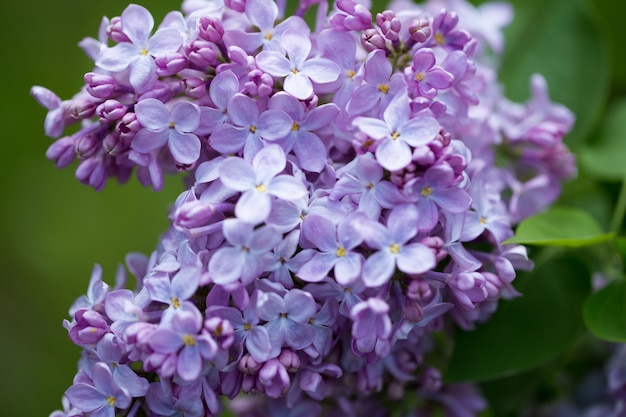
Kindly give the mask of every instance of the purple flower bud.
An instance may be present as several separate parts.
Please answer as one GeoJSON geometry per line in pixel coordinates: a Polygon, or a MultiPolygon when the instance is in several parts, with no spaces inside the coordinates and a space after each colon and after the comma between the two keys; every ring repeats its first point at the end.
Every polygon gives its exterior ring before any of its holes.
{"type": "Polygon", "coordinates": [[[265,363],[259,372],[259,382],[264,385],[266,395],[270,398],[278,398],[290,387],[290,379],[287,370],[278,359],[271,359],[265,363]]]}
{"type": "Polygon", "coordinates": [[[361,43],[365,48],[369,52],[373,51],[377,49],[386,50],[386,46],[385,39],[381,33],[377,29],[373,28],[369,28],[364,31],[361,36],[361,43]]]}
{"type": "Polygon", "coordinates": [[[193,65],[202,68],[218,64],[217,55],[214,44],[210,42],[202,40],[197,40],[184,47],[185,54],[193,65]]]}
{"type": "Polygon", "coordinates": [[[203,79],[199,78],[188,78],[180,80],[180,84],[186,96],[196,99],[201,98],[205,96],[207,92],[207,88],[206,83],[203,79]]]}
{"type": "Polygon", "coordinates": [[[292,373],[297,371],[300,366],[300,360],[297,354],[293,350],[287,349],[283,349],[278,357],[278,359],[283,366],[287,369],[287,371],[292,373]]]}
{"type": "Polygon", "coordinates": [[[224,0],[224,5],[229,8],[237,12],[243,13],[245,10],[246,0],[224,0]]]}
{"type": "Polygon", "coordinates": [[[120,138],[118,134],[114,133],[110,133],[105,136],[102,141],[102,146],[106,153],[112,156],[120,155],[125,151],[129,149],[129,142],[125,142],[120,138]]]}
{"type": "Polygon", "coordinates": [[[97,190],[101,190],[105,185],[107,177],[106,172],[106,168],[101,158],[96,156],[83,160],[77,168],[74,176],[81,182],[92,187],[97,190]]]}
{"type": "Polygon", "coordinates": [[[205,40],[210,42],[217,43],[221,42],[222,38],[224,34],[224,28],[221,21],[217,19],[210,16],[204,16],[199,19],[198,25],[199,27],[199,37],[205,40]]]}
{"type": "Polygon", "coordinates": [[[108,37],[112,40],[117,43],[130,42],[130,40],[127,35],[123,31],[122,24],[120,15],[112,18],[106,30],[108,37]]]}
{"type": "Polygon", "coordinates": [[[338,13],[331,17],[330,22],[333,28],[340,31],[361,31],[371,27],[372,25],[372,17],[370,11],[364,5],[360,4],[353,0],[337,0],[336,3],[337,8],[344,13],[338,13]]]}
{"type": "Polygon", "coordinates": [[[399,39],[399,32],[401,29],[401,21],[397,18],[395,13],[391,10],[386,10],[381,13],[378,13],[376,17],[376,23],[380,28],[383,35],[388,39],[392,41],[395,41],[399,39]]]}
{"type": "Polygon", "coordinates": [[[212,317],[205,320],[204,325],[204,329],[207,330],[218,343],[219,347],[224,350],[227,350],[232,344],[234,340],[233,334],[234,330],[233,326],[228,320],[218,317],[212,317]]]}
{"type": "Polygon", "coordinates": [[[109,327],[104,317],[94,310],[86,309],[80,309],[75,314],[75,321],[69,331],[69,336],[74,343],[78,345],[96,344],[108,331],[109,327]]]}
{"type": "Polygon", "coordinates": [[[94,155],[99,148],[100,142],[99,138],[94,133],[90,133],[78,136],[75,142],[75,152],[78,159],[83,160],[89,158],[94,155]]]}
{"type": "Polygon", "coordinates": [[[114,122],[120,120],[127,112],[128,108],[117,100],[113,99],[108,99],[97,107],[96,111],[98,115],[103,121],[108,122],[114,122]]]}
{"type": "Polygon", "coordinates": [[[188,62],[186,57],[182,53],[176,52],[168,52],[166,53],[155,57],[156,68],[156,72],[158,76],[171,76],[176,74],[184,70],[188,66],[188,62]]]}
{"type": "Polygon", "coordinates": [[[69,114],[75,119],[87,119],[94,115],[96,110],[96,103],[88,100],[83,99],[79,99],[79,100],[73,103],[72,104],[69,110],[69,114]]]}
{"type": "Polygon", "coordinates": [[[110,97],[115,92],[117,85],[114,78],[108,75],[93,72],[85,73],[84,80],[86,84],[86,89],[88,93],[97,98],[105,99],[110,97]]]}
{"type": "Polygon", "coordinates": [[[73,162],[76,155],[74,143],[74,138],[70,136],[66,136],[57,140],[49,146],[46,152],[46,157],[55,162],[55,166],[59,168],[65,168],[73,162]]]}
{"type": "Polygon", "coordinates": [[[244,87],[248,93],[252,96],[257,96],[262,98],[269,97],[273,91],[274,81],[272,76],[258,69],[254,69],[248,73],[248,81],[244,83],[244,87]]]}
{"type": "Polygon", "coordinates": [[[247,375],[257,375],[259,370],[261,369],[262,363],[259,363],[253,359],[251,355],[246,353],[241,358],[238,363],[238,369],[243,373],[247,375]]]}
{"type": "Polygon", "coordinates": [[[123,116],[121,120],[116,127],[116,128],[119,133],[119,137],[126,142],[130,143],[131,140],[135,135],[142,127],[136,117],[135,113],[129,112],[123,116]]]}
{"type": "Polygon", "coordinates": [[[426,41],[430,37],[432,32],[430,26],[428,19],[424,18],[418,18],[420,19],[415,19],[410,23],[408,31],[412,40],[417,43],[422,43],[426,41]]]}

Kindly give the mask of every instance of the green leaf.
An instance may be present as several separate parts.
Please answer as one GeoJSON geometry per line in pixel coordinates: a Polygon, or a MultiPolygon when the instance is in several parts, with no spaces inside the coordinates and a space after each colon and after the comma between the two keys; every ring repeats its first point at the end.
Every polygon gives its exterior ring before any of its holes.
{"type": "Polygon", "coordinates": [[[585,302],[583,311],[585,324],[594,336],[610,342],[626,342],[626,281],[621,280],[614,282],[590,296],[585,302]]]}
{"type": "Polygon", "coordinates": [[[598,132],[593,141],[582,148],[579,153],[579,160],[581,165],[589,174],[589,175],[601,180],[622,180],[626,175],[626,164],[624,160],[626,156],[626,99],[622,98],[611,105],[603,122],[598,132]]]}
{"type": "Polygon", "coordinates": [[[614,233],[606,233],[592,216],[580,209],[554,206],[547,211],[528,218],[519,224],[514,237],[509,239],[504,243],[510,243],[575,247],[589,246],[614,239],[614,233]]]}
{"type": "Polygon", "coordinates": [[[554,358],[572,346],[583,327],[581,310],[585,299],[590,291],[590,272],[585,264],[577,257],[560,256],[549,260],[539,266],[535,272],[520,274],[522,297],[507,301],[502,301],[497,311],[487,323],[479,326],[473,331],[457,331],[455,345],[445,377],[447,382],[470,381],[483,381],[515,374],[533,368],[554,358]]]}
{"type": "Polygon", "coordinates": [[[506,96],[514,100],[523,100],[528,97],[530,76],[534,73],[540,73],[546,78],[552,99],[569,107],[576,115],[576,122],[573,130],[565,139],[571,145],[581,143],[583,138],[587,136],[601,114],[608,97],[610,82],[610,64],[608,49],[597,24],[593,19],[583,0],[512,0],[515,13],[513,22],[505,31],[507,41],[501,69],[500,78],[506,88],[506,96]]]}

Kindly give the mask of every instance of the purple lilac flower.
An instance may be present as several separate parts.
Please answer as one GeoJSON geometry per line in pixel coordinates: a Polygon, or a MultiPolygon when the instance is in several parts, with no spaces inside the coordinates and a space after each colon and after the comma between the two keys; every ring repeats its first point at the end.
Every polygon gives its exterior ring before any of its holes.
{"type": "Polygon", "coordinates": [[[143,127],[133,138],[131,145],[134,150],[141,153],[148,153],[167,144],[169,150],[176,161],[183,165],[190,165],[196,162],[200,155],[201,144],[199,139],[193,132],[200,124],[200,111],[197,105],[186,101],[177,102],[170,110],[159,100],[149,98],[139,102],[135,106],[135,112],[137,119],[143,127]]]}
{"type": "Polygon", "coordinates": [[[294,30],[288,30],[283,33],[281,44],[287,54],[287,58],[281,53],[273,51],[263,51],[257,55],[256,61],[259,68],[275,77],[284,78],[284,90],[298,99],[305,100],[311,97],[314,93],[314,87],[312,83],[329,83],[335,81],[339,75],[339,68],[335,63],[325,58],[308,58],[311,48],[311,42],[306,35],[294,30]]]}
{"type": "Polygon", "coordinates": [[[422,243],[410,243],[410,240],[418,233],[419,215],[418,209],[412,205],[406,204],[393,209],[389,214],[386,227],[377,222],[369,222],[363,231],[365,240],[376,251],[367,258],[363,267],[362,279],[367,286],[376,287],[385,284],[392,276],[396,267],[401,271],[410,274],[421,274],[433,268],[435,264],[435,258],[433,252],[422,243]]]}
{"type": "Polygon", "coordinates": [[[149,11],[140,6],[131,4],[124,11],[121,16],[122,33],[128,38],[129,42],[121,42],[113,47],[102,50],[96,61],[97,66],[107,71],[120,72],[128,68],[130,70],[129,77],[130,84],[137,92],[142,93],[149,89],[157,80],[156,67],[153,56],[157,56],[170,52],[174,52],[182,45],[182,38],[178,31],[172,28],[159,29],[152,37],[150,34],[154,26],[154,20],[149,11]]]}
{"type": "Polygon", "coordinates": [[[393,171],[406,167],[411,161],[411,146],[415,147],[427,144],[435,138],[441,128],[435,119],[427,116],[411,118],[407,92],[404,90],[396,95],[385,110],[383,116],[383,120],[375,118],[361,116],[354,119],[354,125],[361,131],[376,140],[381,140],[376,149],[376,158],[383,168],[393,171]]]}
{"type": "Polygon", "coordinates": [[[73,406],[83,412],[95,417],[114,417],[116,414],[116,409],[125,409],[129,407],[131,398],[128,392],[114,383],[111,371],[108,365],[100,362],[94,365],[92,369],[92,384],[81,382],[72,385],[65,393],[73,406]]]}
{"type": "Polygon", "coordinates": [[[225,186],[232,189],[243,193],[235,206],[235,213],[238,218],[252,224],[257,224],[267,219],[271,209],[271,195],[283,200],[291,201],[299,199],[305,196],[307,192],[303,184],[295,178],[285,174],[278,175],[284,168],[286,164],[286,158],[282,149],[277,145],[269,145],[258,152],[250,164],[241,158],[233,157],[227,159],[220,165],[220,177],[225,186]]]}

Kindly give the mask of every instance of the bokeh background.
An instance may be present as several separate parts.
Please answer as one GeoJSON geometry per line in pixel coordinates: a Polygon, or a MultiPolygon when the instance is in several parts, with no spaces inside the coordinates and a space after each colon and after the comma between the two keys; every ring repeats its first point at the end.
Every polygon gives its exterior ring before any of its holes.
{"type": "MultiPolygon", "coordinates": [[[[43,122],[46,112],[28,95],[31,85],[42,85],[54,91],[63,99],[72,96],[83,84],[82,77],[93,65],[76,44],[86,36],[96,37],[101,17],[119,15],[128,3],[124,0],[97,2],[76,0],[42,1],[3,1],[0,5],[1,26],[0,103],[0,338],[0,416],[45,416],[61,406],[61,397],[75,374],[79,351],[69,340],[61,324],[72,302],[85,292],[94,263],[103,265],[105,281],[113,282],[117,266],[129,251],[151,252],[167,225],[167,205],[183,190],[179,178],[170,179],[162,193],[140,187],[134,179],[122,187],[110,182],[103,191],[97,192],[77,182],[73,176],[73,169],[57,170],[45,157],[45,151],[52,141],[43,135],[43,122]]],[[[517,12],[516,23],[506,32],[511,41],[506,51],[503,78],[513,99],[525,99],[528,95],[526,78],[533,71],[544,72],[553,97],[571,107],[579,119],[571,145],[592,140],[609,104],[626,94],[626,27],[623,23],[624,2],[617,0],[519,0],[514,2],[517,12]]],[[[604,190],[590,190],[589,199],[578,199],[578,204],[585,206],[605,225],[609,215],[611,184],[604,190]]],[[[157,22],[169,11],[180,7],[179,1],[154,0],[139,2],[152,12],[157,22]]]]}

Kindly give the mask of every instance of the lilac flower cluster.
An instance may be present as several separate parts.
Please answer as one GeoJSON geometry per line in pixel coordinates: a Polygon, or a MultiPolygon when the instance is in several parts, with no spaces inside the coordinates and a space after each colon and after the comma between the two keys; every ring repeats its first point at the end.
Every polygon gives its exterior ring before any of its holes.
{"type": "Polygon", "coordinates": [[[186,189],[176,200],[171,213],[171,227],[150,257],[131,253],[112,287],[103,282],[100,268],[95,266],[87,294],[75,302],[65,325],[73,342],[83,349],[74,383],[65,393],[65,409],[52,416],[214,416],[224,411],[223,397],[233,400],[226,407],[243,416],[387,415],[390,402],[402,403],[402,415],[427,415],[437,403],[448,416],[472,416],[486,406],[472,384],[443,384],[441,371],[427,358],[447,348],[452,324],[468,330],[494,313],[499,299],[518,295],[512,284],[517,270],[531,267],[524,247],[505,243],[518,221],[550,205],[560,192],[560,182],[574,174],[573,158],[561,140],[573,123],[572,113],[550,101],[543,78],[532,78],[532,99],[523,105],[506,101],[497,83],[497,58],[502,48],[501,27],[511,19],[511,9],[502,3],[475,8],[461,1],[397,2],[374,16],[364,2],[337,0],[332,10],[326,1],[301,0],[294,14],[286,17],[284,0],[185,0],[182,10],[169,13],[155,31],[150,11],[131,3],[118,18],[103,19],[98,39],[87,38],[80,44],[96,65],[84,78],[85,86],[75,97],[64,101],[43,87],[33,87],[32,94],[48,110],[44,132],[57,139],[46,154],[60,168],[78,161],[75,177],[99,191],[111,176],[124,183],[134,173],[142,184],[161,190],[164,172],[186,171],[186,189]],[[136,289],[126,289],[127,270],[136,278],[136,289]],[[66,127],[81,122],[73,134],[61,137],[66,127]],[[316,19],[312,30],[302,17],[306,14],[316,19]]]}

